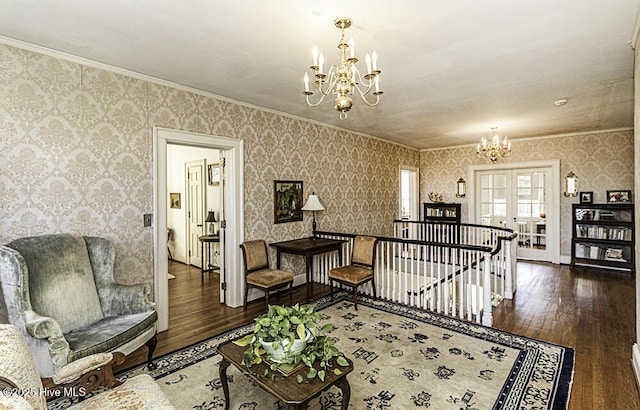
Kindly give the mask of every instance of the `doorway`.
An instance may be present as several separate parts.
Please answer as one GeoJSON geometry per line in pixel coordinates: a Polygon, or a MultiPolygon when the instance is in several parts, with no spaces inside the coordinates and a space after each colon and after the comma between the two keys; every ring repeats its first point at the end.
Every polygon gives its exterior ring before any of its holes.
{"type": "Polygon", "coordinates": [[[154,211],[153,215],[154,263],[154,295],[158,316],[158,330],[163,331],[168,329],[168,280],[166,274],[168,270],[167,232],[167,145],[182,145],[220,150],[225,160],[225,176],[226,182],[224,200],[225,217],[222,224],[225,228],[223,255],[219,256],[225,260],[225,271],[221,273],[221,300],[231,307],[242,306],[242,284],[237,275],[225,275],[225,272],[235,272],[240,268],[239,244],[244,240],[243,199],[243,141],[238,139],[200,134],[154,127],[153,134],[154,211]]]}
{"type": "Polygon", "coordinates": [[[470,217],[481,224],[508,228],[518,231],[517,258],[559,263],[560,253],[559,239],[560,229],[559,166],[559,161],[481,166],[470,167],[470,179],[473,183],[471,188],[472,196],[470,203],[474,208],[474,212],[469,212],[470,217]]]}

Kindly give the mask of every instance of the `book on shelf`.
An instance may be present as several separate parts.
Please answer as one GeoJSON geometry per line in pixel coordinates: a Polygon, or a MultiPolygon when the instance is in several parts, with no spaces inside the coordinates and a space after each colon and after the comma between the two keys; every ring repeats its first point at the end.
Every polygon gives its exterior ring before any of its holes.
{"type": "Polygon", "coordinates": [[[632,232],[631,228],[625,227],[613,227],[589,225],[577,225],[576,230],[576,236],[580,238],[602,239],[609,240],[631,241],[632,237],[632,232]]]}
{"type": "Polygon", "coordinates": [[[605,260],[610,261],[623,262],[627,262],[627,260],[623,258],[623,251],[622,249],[614,248],[607,248],[605,254],[605,260]]]}

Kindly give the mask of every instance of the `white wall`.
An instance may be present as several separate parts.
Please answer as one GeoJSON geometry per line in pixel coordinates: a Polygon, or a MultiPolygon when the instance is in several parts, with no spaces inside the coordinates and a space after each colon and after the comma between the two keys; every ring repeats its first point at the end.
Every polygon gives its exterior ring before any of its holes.
{"type": "MultiPolygon", "coordinates": [[[[186,192],[185,179],[185,163],[196,160],[205,159],[206,164],[219,163],[219,151],[210,149],[201,148],[176,145],[167,145],[167,192],[172,193],[181,193],[181,209],[172,209],[170,206],[169,197],[167,197],[167,227],[173,230],[173,239],[168,243],[174,260],[187,263],[186,215],[185,196],[186,192]]],[[[206,211],[213,210],[218,221],[219,219],[219,205],[220,197],[219,186],[214,186],[206,184],[205,188],[206,192],[206,211]]]]}

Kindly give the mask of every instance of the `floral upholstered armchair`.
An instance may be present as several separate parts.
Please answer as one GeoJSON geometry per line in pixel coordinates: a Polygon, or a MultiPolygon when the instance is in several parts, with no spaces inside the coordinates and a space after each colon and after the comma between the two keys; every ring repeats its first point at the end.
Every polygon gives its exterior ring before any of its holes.
{"type": "Polygon", "coordinates": [[[55,392],[71,391],[75,390],[81,399],[88,390],[84,390],[89,380],[90,384],[97,379],[101,379],[100,374],[107,374],[111,376],[113,388],[89,397],[68,408],[75,410],[110,410],[135,409],[140,410],[153,409],[170,410],[174,408],[153,378],[146,373],[133,377],[122,383],[113,378],[110,365],[114,356],[121,354],[103,353],[86,356],[62,368],[59,376],[53,378],[55,384],[44,385],[41,380],[33,358],[21,332],[15,326],[8,324],[0,324],[0,390],[0,409],[47,410],[46,396],[59,397],[55,392]],[[78,382],[83,376],[87,378],[78,382]]]}
{"type": "Polygon", "coordinates": [[[17,327],[23,334],[32,352],[41,377],[53,377],[62,367],[84,357],[100,352],[120,352],[127,355],[146,343],[149,349],[148,362],[152,368],[151,360],[156,343],[157,316],[154,304],[147,301],[144,285],[127,285],[115,283],[113,275],[115,252],[112,243],[102,238],[65,234],[56,234],[18,239],[0,247],[0,279],[9,322],[17,327]]]}

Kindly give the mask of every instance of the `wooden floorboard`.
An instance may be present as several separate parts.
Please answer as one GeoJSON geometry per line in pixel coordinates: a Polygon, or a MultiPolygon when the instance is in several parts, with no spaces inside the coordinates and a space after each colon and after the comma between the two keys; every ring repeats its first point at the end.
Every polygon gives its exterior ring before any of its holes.
{"type": "MultiPolygon", "coordinates": [[[[640,409],[639,394],[631,364],[631,351],[635,338],[635,280],[630,274],[585,268],[571,269],[567,266],[542,263],[518,262],[518,290],[513,300],[504,300],[494,312],[494,327],[525,336],[573,347],[576,351],[575,370],[569,409],[573,410],[594,409],[640,409]]],[[[249,322],[264,310],[264,301],[260,300],[249,303],[247,308],[229,308],[219,303],[218,278],[216,274],[207,274],[201,280],[200,269],[171,261],[168,270],[177,277],[169,281],[169,330],[158,334],[156,357],[216,335],[249,322]]],[[[120,370],[144,362],[146,356],[146,348],[141,348],[128,357],[120,370]]],[[[314,284],[311,297],[318,297],[327,293],[329,288],[314,284]]],[[[306,296],[304,288],[300,287],[294,290],[294,303],[304,301],[306,296]]],[[[288,295],[284,294],[280,299],[275,298],[273,303],[288,303],[288,295]]]]}

